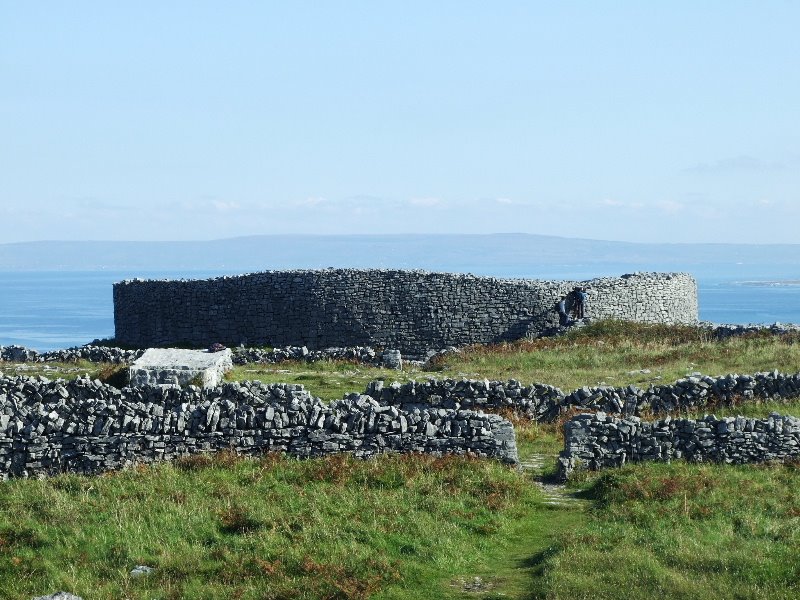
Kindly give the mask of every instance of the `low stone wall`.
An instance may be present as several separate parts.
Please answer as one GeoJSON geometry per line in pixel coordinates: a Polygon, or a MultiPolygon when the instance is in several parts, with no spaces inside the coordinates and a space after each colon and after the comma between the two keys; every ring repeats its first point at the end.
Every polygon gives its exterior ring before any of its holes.
{"type": "Polygon", "coordinates": [[[734,337],[765,334],[776,335],[784,335],[800,333],[800,325],[794,324],[777,323],[767,325],[763,324],[715,324],[704,322],[699,325],[701,329],[708,330],[712,338],[718,340],[722,340],[734,337]]]}
{"type": "Polygon", "coordinates": [[[96,473],[142,463],[172,459],[193,453],[227,449],[249,454],[278,450],[301,458],[346,451],[363,458],[386,452],[470,453],[511,463],[517,463],[515,436],[511,423],[497,415],[464,410],[426,409],[402,410],[356,394],[347,399],[326,404],[313,397],[299,385],[280,384],[266,385],[259,382],[231,383],[215,388],[143,387],[120,390],[89,379],[68,381],[21,377],[0,377],[0,476],[44,476],[61,472],[96,473]]]}
{"type": "MultiPolygon", "coordinates": [[[[231,348],[233,364],[241,365],[253,363],[268,364],[275,364],[288,361],[317,362],[335,360],[353,361],[362,364],[377,366],[384,366],[383,353],[371,347],[356,346],[352,347],[334,347],[317,350],[310,350],[304,346],[287,346],[279,348],[267,349],[254,347],[248,348],[231,348]]],[[[0,361],[44,363],[51,362],[74,362],[78,360],[85,360],[90,362],[120,364],[129,364],[141,357],[145,349],[130,350],[114,347],[90,345],[50,351],[41,352],[18,345],[0,346],[0,361]]],[[[431,352],[425,356],[412,358],[427,358],[437,353],[431,352]]]]}
{"type": "Polygon", "coordinates": [[[584,468],[592,470],[621,466],[628,462],[686,460],[701,462],[707,461],[740,464],[792,459],[800,457],[800,419],[774,414],[765,419],[734,417],[718,418],[711,415],[699,420],[666,418],[653,422],[644,422],[637,417],[617,418],[601,413],[579,415],[567,422],[564,427],[565,447],[559,458],[559,478],[566,479],[576,469],[584,468]]]}
{"type": "Polygon", "coordinates": [[[240,365],[251,363],[274,364],[289,361],[315,362],[330,360],[350,360],[356,362],[376,365],[380,363],[380,353],[369,347],[330,348],[321,350],[310,351],[306,346],[288,346],[269,350],[257,348],[233,348],[233,363],[240,365]]]}
{"type": "Polygon", "coordinates": [[[694,376],[679,380],[673,384],[652,386],[644,390],[633,385],[622,387],[583,387],[566,394],[558,388],[540,383],[526,385],[512,379],[506,382],[483,380],[452,379],[417,381],[385,385],[383,381],[372,381],[367,386],[364,393],[384,403],[396,406],[429,406],[453,409],[493,410],[506,409],[541,422],[552,422],[571,410],[598,411],[631,415],[671,413],[682,410],[700,410],[720,404],[728,405],[755,399],[787,400],[800,397],[800,373],[788,374],[773,371],[747,375],[731,374],[719,377],[694,376]]]}
{"type": "Polygon", "coordinates": [[[144,350],[127,350],[119,348],[93,345],[88,345],[45,352],[40,352],[18,345],[0,346],[0,360],[11,362],[73,362],[79,360],[86,360],[91,362],[121,364],[129,364],[141,356],[144,350]]]}
{"type": "Polygon", "coordinates": [[[239,365],[254,363],[261,364],[277,364],[287,361],[296,361],[312,363],[337,360],[346,361],[373,366],[382,366],[392,368],[397,368],[396,360],[389,360],[388,356],[399,354],[399,351],[391,350],[378,351],[371,347],[335,347],[318,350],[310,350],[304,346],[288,346],[281,348],[268,349],[252,348],[233,348],[233,363],[239,365]]]}
{"type": "Polygon", "coordinates": [[[506,382],[483,380],[453,379],[412,381],[403,384],[396,382],[386,385],[380,380],[370,382],[365,389],[365,394],[384,404],[406,408],[422,408],[426,407],[459,410],[463,409],[493,411],[506,409],[539,421],[551,421],[557,418],[565,397],[560,389],[544,384],[525,385],[513,379],[506,382]]]}

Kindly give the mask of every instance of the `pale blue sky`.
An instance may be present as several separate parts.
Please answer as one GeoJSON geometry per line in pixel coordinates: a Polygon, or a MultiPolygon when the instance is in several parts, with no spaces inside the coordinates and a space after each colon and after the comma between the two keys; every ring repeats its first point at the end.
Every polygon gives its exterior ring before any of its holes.
{"type": "Polygon", "coordinates": [[[440,2],[166,2],[29,2],[0,0],[0,242],[52,239],[155,240],[203,239],[275,233],[523,232],[632,241],[800,242],[800,2],[440,2]]]}

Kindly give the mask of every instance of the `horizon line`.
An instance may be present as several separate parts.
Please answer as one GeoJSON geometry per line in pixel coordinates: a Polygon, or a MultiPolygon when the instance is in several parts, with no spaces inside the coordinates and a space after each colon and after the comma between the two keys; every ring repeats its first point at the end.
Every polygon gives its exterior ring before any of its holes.
{"type": "Polygon", "coordinates": [[[617,244],[624,245],[657,246],[712,246],[716,247],[735,246],[770,247],[788,246],[793,247],[800,246],[800,243],[777,242],[769,243],[747,242],[678,242],[632,241],[579,237],[573,237],[535,233],[513,232],[471,233],[424,233],[411,232],[407,233],[363,233],[341,234],[298,233],[256,234],[218,238],[186,240],[136,240],[132,239],[122,240],[98,239],[78,240],[56,239],[44,239],[8,242],[0,242],[0,247],[33,244],[200,244],[264,238],[296,238],[301,237],[324,238],[391,238],[414,237],[445,238],[460,237],[530,237],[617,244]]]}

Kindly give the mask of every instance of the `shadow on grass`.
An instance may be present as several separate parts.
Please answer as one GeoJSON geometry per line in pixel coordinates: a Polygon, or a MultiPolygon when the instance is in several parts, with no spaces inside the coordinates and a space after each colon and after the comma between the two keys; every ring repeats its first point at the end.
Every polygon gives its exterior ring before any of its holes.
{"type": "Polygon", "coordinates": [[[545,576],[547,572],[547,562],[560,551],[557,545],[552,545],[518,562],[518,568],[529,572],[531,584],[530,592],[520,597],[520,600],[541,600],[547,597],[547,592],[545,580],[545,576]]]}

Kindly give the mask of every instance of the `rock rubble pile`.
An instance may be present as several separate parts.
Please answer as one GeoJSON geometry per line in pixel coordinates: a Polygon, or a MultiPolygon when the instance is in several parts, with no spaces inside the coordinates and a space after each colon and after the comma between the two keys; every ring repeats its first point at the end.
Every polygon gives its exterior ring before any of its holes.
{"type": "Polygon", "coordinates": [[[800,332],[800,325],[794,324],[775,323],[766,325],[762,324],[716,324],[704,322],[699,324],[701,328],[708,330],[711,335],[714,339],[721,340],[748,335],[754,335],[768,333],[774,335],[784,335],[800,332]]]}

